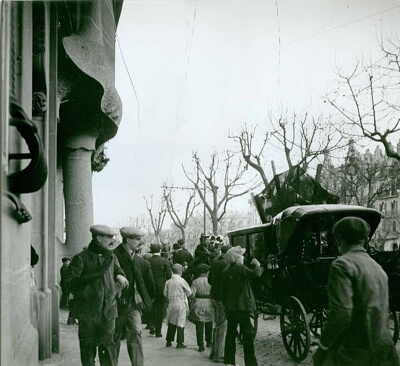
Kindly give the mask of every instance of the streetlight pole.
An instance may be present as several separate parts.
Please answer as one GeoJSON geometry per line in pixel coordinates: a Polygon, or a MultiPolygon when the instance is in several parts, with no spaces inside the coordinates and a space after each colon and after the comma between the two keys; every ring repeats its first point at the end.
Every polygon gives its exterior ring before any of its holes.
{"type": "Polygon", "coordinates": [[[204,234],[206,234],[206,184],[204,179],[204,182],[204,209],[203,216],[204,234]]]}

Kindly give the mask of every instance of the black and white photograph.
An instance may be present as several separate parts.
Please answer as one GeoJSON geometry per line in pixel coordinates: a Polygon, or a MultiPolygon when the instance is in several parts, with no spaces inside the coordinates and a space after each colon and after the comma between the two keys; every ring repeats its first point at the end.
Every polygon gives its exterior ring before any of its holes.
{"type": "Polygon", "coordinates": [[[0,364],[6,366],[204,366],[217,364],[232,366],[400,366],[400,27],[400,1],[389,0],[0,0],[1,118],[0,314],[0,364]]]}

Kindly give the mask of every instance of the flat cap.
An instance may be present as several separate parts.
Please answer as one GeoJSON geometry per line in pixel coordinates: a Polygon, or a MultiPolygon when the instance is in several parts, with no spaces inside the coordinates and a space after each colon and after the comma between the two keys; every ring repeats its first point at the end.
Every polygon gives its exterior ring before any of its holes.
{"type": "Polygon", "coordinates": [[[90,232],[94,235],[112,236],[116,235],[116,231],[110,227],[106,225],[92,225],[90,228],[90,232]]]}
{"type": "Polygon", "coordinates": [[[174,251],[176,249],[180,249],[181,247],[181,245],[177,243],[174,243],[173,246],[174,251]]]}
{"type": "Polygon", "coordinates": [[[204,263],[200,263],[202,264],[199,264],[196,268],[197,273],[199,274],[203,274],[209,272],[210,268],[211,267],[204,263]]]}
{"type": "Polygon", "coordinates": [[[161,250],[161,245],[159,244],[154,243],[150,245],[150,249],[151,253],[159,253],[161,250]]]}
{"type": "Polygon", "coordinates": [[[184,268],[181,264],[177,263],[172,266],[172,270],[176,270],[175,271],[177,270],[182,271],[184,270],[184,268]]]}
{"type": "Polygon", "coordinates": [[[181,245],[185,243],[185,240],[183,239],[179,239],[177,243],[181,245]]]}
{"type": "Polygon", "coordinates": [[[124,238],[140,238],[146,235],[145,234],[145,233],[139,229],[134,227],[124,227],[120,229],[121,236],[124,238]]]}
{"type": "Polygon", "coordinates": [[[358,217],[349,216],[342,219],[337,222],[333,227],[332,232],[335,240],[341,240],[349,244],[357,244],[358,241],[369,237],[371,231],[370,226],[366,221],[358,217]]]}

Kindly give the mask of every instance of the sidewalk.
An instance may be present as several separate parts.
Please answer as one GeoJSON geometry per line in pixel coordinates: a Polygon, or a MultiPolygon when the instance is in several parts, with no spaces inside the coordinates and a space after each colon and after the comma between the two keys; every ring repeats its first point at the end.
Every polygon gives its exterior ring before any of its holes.
{"type": "MultiPolygon", "coordinates": [[[[156,338],[150,335],[148,330],[143,329],[142,336],[145,358],[145,366],[185,366],[224,365],[215,363],[208,359],[209,350],[208,348],[202,353],[198,352],[198,348],[196,343],[195,328],[192,323],[187,322],[185,330],[185,339],[186,349],[175,349],[176,344],[173,342],[173,347],[169,348],[165,347],[165,342],[166,326],[164,323],[162,331],[164,338],[156,338]]],[[[67,366],[80,366],[80,355],[78,339],[78,325],[66,325],[66,321],[68,314],[67,310],[60,309],[60,354],[52,354],[52,358],[38,362],[40,366],[48,365],[67,366]]],[[[121,344],[121,350],[119,362],[119,366],[130,366],[129,358],[126,347],[126,343],[124,340],[121,344]]],[[[237,356],[237,364],[244,365],[243,358],[237,356]]]]}

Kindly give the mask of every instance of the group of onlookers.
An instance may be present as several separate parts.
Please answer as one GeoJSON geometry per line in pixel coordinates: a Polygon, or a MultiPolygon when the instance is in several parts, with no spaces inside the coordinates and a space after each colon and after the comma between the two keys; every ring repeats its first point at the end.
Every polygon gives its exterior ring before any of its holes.
{"type": "Polygon", "coordinates": [[[79,253],[72,258],[63,258],[63,265],[60,271],[62,294],[60,307],[70,307],[70,319],[78,319],[79,329],[78,333],[82,366],[95,365],[97,349],[100,365],[118,365],[121,340],[126,339],[127,349],[132,365],[139,366],[144,365],[144,358],[142,342],[142,313],[146,315],[147,329],[156,337],[162,337],[162,324],[165,318],[167,326],[166,346],[170,347],[176,338],[176,348],[187,348],[184,342],[186,318],[196,325],[196,337],[199,351],[203,352],[206,348],[210,348],[210,358],[217,362],[235,365],[235,354],[236,328],[240,324],[245,349],[246,365],[257,365],[254,353],[251,325],[246,317],[254,308],[254,298],[247,298],[249,291],[241,292],[241,286],[246,286],[251,291],[248,279],[260,273],[243,266],[243,250],[223,244],[222,238],[210,243],[209,237],[203,234],[193,256],[186,248],[183,239],[174,244],[172,254],[159,244],[151,244],[149,253],[141,255],[144,233],[137,228],[125,227],[121,229],[122,243],[114,249],[114,230],[105,225],[93,225],[90,229],[93,240],[79,253]],[[223,284],[227,281],[234,281],[235,286],[223,284]],[[72,303],[69,296],[74,296],[72,303]],[[238,291],[232,292],[238,286],[238,291]],[[225,271],[228,267],[233,269],[225,271]],[[227,330],[225,348],[225,336],[227,330]]]}

